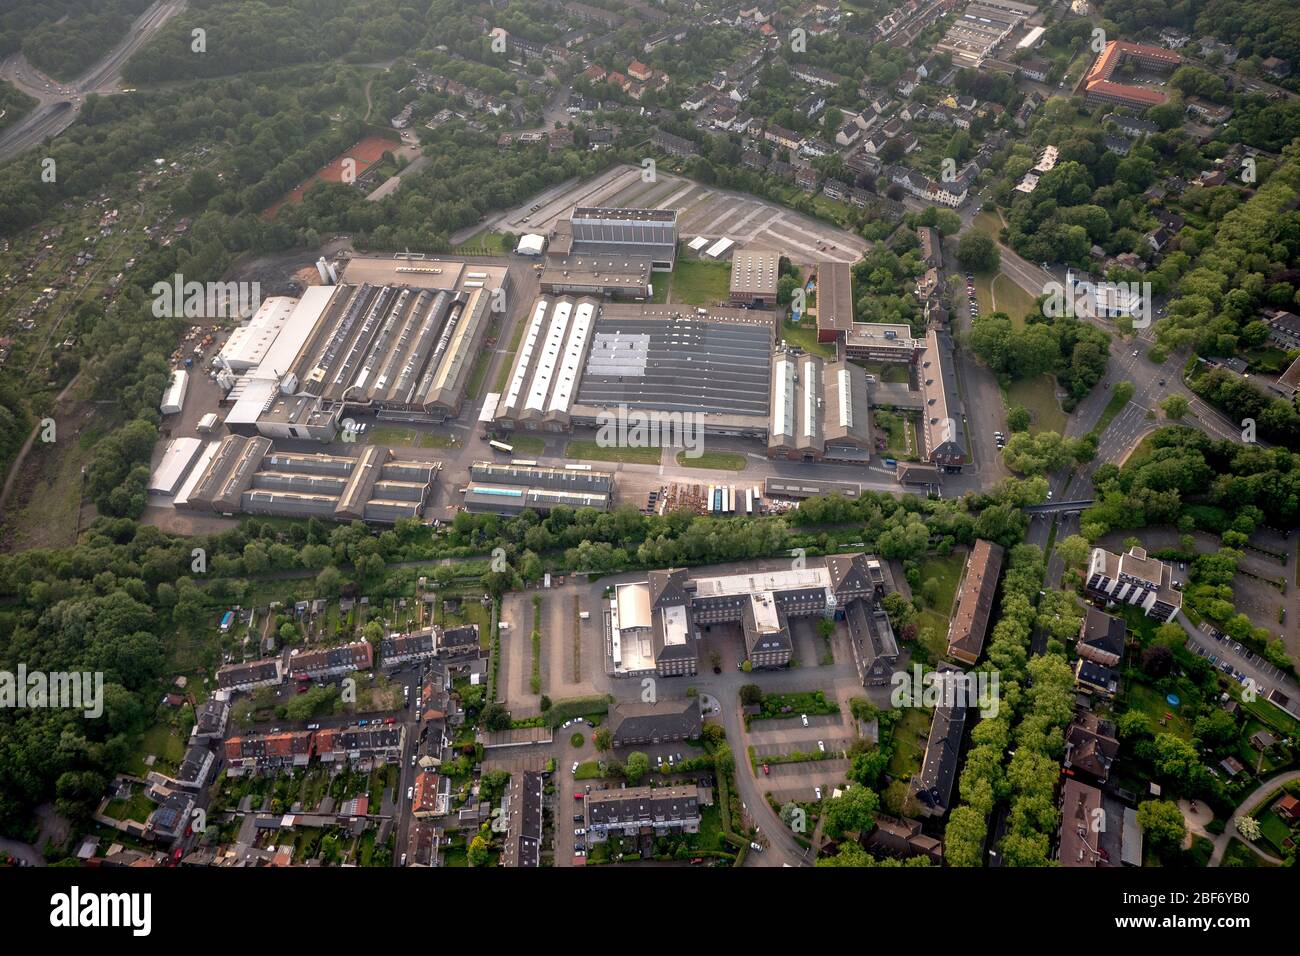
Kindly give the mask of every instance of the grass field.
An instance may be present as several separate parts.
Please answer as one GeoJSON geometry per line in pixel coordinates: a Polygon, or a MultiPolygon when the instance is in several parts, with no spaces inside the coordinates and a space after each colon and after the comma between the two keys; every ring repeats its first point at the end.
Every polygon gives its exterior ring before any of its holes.
{"type": "Polygon", "coordinates": [[[727,300],[730,292],[730,266],[724,263],[684,260],[679,259],[672,274],[669,294],[671,302],[700,306],[710,305],[727,300]]]}
{"type": "Polygon", "coordinates": [[[919,609],[918,622],[923,644],[936,660],[942,659],[947,649],[947,634],[956,588],[964,566],[966,555],[964,551],[958,551],[945,557],[936,555],[927,556],[921,563],[920,572],[922,588],[914,592],[915,602],[919,609]],[[926,588],[926,581],[935,581],[933,588],[926,588]]]}
{"type": "Polygon", "coordinates": [[[570,459],[602,461],[639,464],[659,464],[661,457],[661,449],[657,447],[631,448],[627,447],[602,447],[594,441],[574,440],[566,444],[565,457],[570,459]]]}
{"type": "Polygon", "coordinates": [[[1067,416],[1056,397],[1055,382],[1052,376],[1046,373],[1038,378],[1017,380],[1004,389],[1004,398],[1007,406],[1022,405],[1029,411],[1031,418],[1030,432],[1051,431],[1063,434],[1067,423],[1067,416]]]}
{"type": "Polygon", "coordinates": [[[716,452],[706,452],[695,458],[688,457],[685,451],[677,453],[676,461],[679,466],[691,468],[706,469],[741,471],[746,467],[746,460],[744,456],[736,453],[716,452]]]}
{"type": "Polygon", "coordinates": [[[779,334],[788,344],[799,347],[807,352],[827,358],[834,358],[836,354],[834,343],[818,343],[815,326],[796,325],[784,320],[780,325],[779,334]]]}
{"type": "Polygon", "coordinates": [[[545,440],[537,436],[521,435],[511,436],[510,443],[517,453],[530,454],[539,454],[543,452],[545,448],[545,440]]]}
{"type": "Polygon", "coordinates": [[[888,764],[888,772],[895,780],[908,780],[919,771],[932,716],[928,710],[918,707],[903,708],[903,714],[894,730],[895,751],[888,764]]]}
{"type": "Polygon", "coordinates": [[[373,426],[368,433],[370,443],[408,447],[431,448],[452,448],[460,446],[456,437],[420,431],[416,429],[398,426],[381,426],[373,426]]]}

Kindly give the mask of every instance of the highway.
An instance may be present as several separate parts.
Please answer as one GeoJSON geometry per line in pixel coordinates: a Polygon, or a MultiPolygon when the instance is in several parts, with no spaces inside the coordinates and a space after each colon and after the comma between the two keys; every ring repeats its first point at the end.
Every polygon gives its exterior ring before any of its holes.
{"type": "Polygon", "coordinates": [[[12,158],[63,132],[76,120],[88,94],[106,95],[119,92],[121,69],[128,59],[149,41],[166,22],[184,9],[187,0],[158,0],[138,18],[125,38],[100,61],[79,78],[68,83],[54,81],[30,65],[21,53],[13,54],[0,63],[0,80],[8,82],[38,100],[38,105],[21,121],[0,135],[0,161],[12,158]]]}

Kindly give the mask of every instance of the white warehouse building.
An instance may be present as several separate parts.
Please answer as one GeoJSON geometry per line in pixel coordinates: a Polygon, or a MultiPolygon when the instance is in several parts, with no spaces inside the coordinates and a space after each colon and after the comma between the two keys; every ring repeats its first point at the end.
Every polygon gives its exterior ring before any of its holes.
{"type": "Polygon", "coordinates": [[[161,414],[166,415],[177,414],[182,410],[188,386],[188,374],[183,368],[173,371],[171,381],[163,397],[160,407],[161,414]]]}

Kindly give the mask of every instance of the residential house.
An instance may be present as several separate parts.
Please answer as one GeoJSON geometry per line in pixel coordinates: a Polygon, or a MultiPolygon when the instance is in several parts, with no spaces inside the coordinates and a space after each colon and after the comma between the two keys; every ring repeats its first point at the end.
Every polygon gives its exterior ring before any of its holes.
{"type": "Polygon", "coordinates": [[[701,820],[700,810],[702,794],[695,785],[663,787],[634,787],[594,791],[588,795],[585,804],[586,817],[585,824],[588,840],[593,843],[605,842],[611,835],[633,837],[645,832],[660,836],[698,833],[701,820]]]}
{"type": "Polygon", "coordinates": [[[629,702],[617,702],[610,706],[609,726],[614,747],[622,747],[690,740],[701,736],[702,720],[698,696],[679,700],[660,699],[653,703],[629,702]]]}
{"type": "Polygon", "coordinates": [[[1124,621],[1120,618],[1105,613],[1094,607],[1088,607],[1086,611],[1077,640],[1076,649],[1078,656],[1107,667],[1114,667],[1118,665],[1123,655],[1127,629],[1124,621]]]}
{"type": "Polygon", "coordinates": [[[1100,718],[1090,710],[1078,710],[1066,732],[1064,766],[1067,771],[1082,774],[1103,785],[1107,782],[1120,747],[1113,724],[1100,718]]]}
{"type": "Polygon", "coordinates": [[[1112,699],[1119,691],[1119,673],[1112,669],[1082,658],[1077,661],[1074,669],[1076,689],[1085,693],[1094,694],[1104,699],[1112,699]]]}

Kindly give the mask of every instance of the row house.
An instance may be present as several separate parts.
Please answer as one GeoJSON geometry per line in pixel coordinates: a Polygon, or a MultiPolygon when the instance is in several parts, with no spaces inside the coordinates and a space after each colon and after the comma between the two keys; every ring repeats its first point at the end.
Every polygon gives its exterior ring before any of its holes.
{"type": "Polygon", "coordinates": [[[369,670],[373,665],[373,650],[368,641],[361,641],[322,650],[298,652],[290,658],[290,668],[295,678],[308,677],[315,678],[338,675],[359,670],[369,670]]]}

